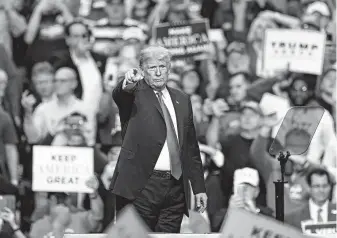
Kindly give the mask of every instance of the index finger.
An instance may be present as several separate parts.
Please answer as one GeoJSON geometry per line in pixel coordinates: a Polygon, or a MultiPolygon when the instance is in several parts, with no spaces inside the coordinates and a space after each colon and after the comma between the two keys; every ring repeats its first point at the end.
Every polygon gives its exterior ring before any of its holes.
{"type": "Polygon", "coordinates": [[[202,212],[206,210],[207,206],[207,199],[204,199],[203,202],[202,207],[203,205],[203,211],[202,212]]]}
{"type": "Polygon", "coordinates": [[[22,97],[27,97],[29,95],[29,91],[27,90],[25,90],[22,95],[22,97]]]}
{"type": "Polygon", "coordinates": [[[203,202],[200,208],[199,207],[199,212],[203,213],[206,209],[207,205],[207,202],[203,202]]]}
{"type": "Polygon", "coordinates": [[[125,74],[125,78],[129,81],[132,81],[132,77],[134,77],[133,73],[129,71],[125,74]]]}

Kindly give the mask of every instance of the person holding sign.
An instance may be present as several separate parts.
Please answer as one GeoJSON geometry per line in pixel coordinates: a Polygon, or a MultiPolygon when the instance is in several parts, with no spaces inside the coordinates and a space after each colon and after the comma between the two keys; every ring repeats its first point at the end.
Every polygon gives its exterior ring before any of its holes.
{"type": "Polygon", "coordinates": [[[311,219],[315,223],[325,223],[331,221],[336,221],[336,216],[337,212],[336,208],[336,204],[332,204],[329,200],[331,194],[331,190],[333,185],[331,178],[328,172],[324,169],[320,168],[316,168],[311,171],[307,176],[307,181],[310,187],[310,198],[308,202],[301,208],[296,210],[285,217],[285,221],[289,224],[301,230],[301,223],[311,219]]]}
{"type": "Polygon", "coordinates": [[[140,69],[132,69],[125,74],[125,79],[120,82],[113,92],[113,97],[119,109],[121,121],[123,143],[110,188],[116,196],[117,213],[126,205],[132,203],[151,230],[156,232],[179,233],[184,212],[188,215],[189,179],[196,199],[196,206],[199,212],[203,212],[207,205],[207,199],[201,159],[193,121],[193,115],[191,103],[189,97],[180,91],[166,86],[170,72],[170,54],[168,50],[159,46],[151,46],[142,50],[140,56],[140,69]]]}
{"type": "MultiPolygon", "coordinates": [[[[257,204],[257,198],[260,192],[259,185],[259,174],[257,170],[247,167],[243,167],[245,168],[235,170],[234,177],[233,192],[234,192],[230,199],[229,204],[229,208],[239,208],[244,209],[255,214],[262,214],[266,216],[273,217],[273,211],[271,208],[263,206],[257,204]]],[[[215,227],[219,230],[225,216],[227,212],[227,208],[222,208],[215,214],[213,222],[215,227]]]]}
{"type": "Polygon", "coordinates": [[[88,187],[93,189],[94,193],[90,194],[90,203],[91,209],[88,211],[78,211],[74,212],[73,206],[71,203],[71,197],[69,194],[61,193],[48,193],[49,202],[48,200],[49,207],[48,210],[49,214],[36,221],[32,225],[29,237],[34,238],[48,237],[56,234],[62,238],[64,233],[70,233],[85,234],[95,232],[97,232],[104,213],[103,204],[102,200],[97,191],[98,190],[99,182],[96,177],[92,177],[86,183],[88,187]]]}

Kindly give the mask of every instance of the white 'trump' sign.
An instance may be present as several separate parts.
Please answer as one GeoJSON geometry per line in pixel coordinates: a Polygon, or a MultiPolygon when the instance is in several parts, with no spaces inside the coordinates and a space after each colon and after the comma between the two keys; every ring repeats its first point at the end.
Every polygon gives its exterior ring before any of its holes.
{"type": "Polygon", "coordinates": [[[324,33],[312,31],[281,29],[267,29],[265,33],[264,44],[264,52],[263,56],[264,60],[264,70],[285,70],[289,64],[289,70],[293,72],[313,74],[318,75],[322,74],[324,58],[326,37],[325,37],[324,33]]]}

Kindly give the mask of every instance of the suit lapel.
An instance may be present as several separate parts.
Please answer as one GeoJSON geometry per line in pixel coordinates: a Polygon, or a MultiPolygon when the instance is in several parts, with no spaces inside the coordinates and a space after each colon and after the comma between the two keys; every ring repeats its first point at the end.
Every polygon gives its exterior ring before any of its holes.
{"type": "Polygon", "coordinates": [[[144,90],[144,92],[146,95],[146,97],[149,101],[149,105],[155,105],[155,106],[159,113],[162,117],[163,121],[164,120],[164,116],[160,105],[158,99],[153,90],[145,81],[146,80],[141,80],[140,83],[139,90],[144,90]]]}
{"type": "Polygon", "coordinates": [[[309,203],[308,203],[303,207],[302,212],[301,219],[304,220],[311,220],[310,209],[309,203]]]}
{"type": "MultiPolygon", "coordinates": [[[[336,221],[336,205],[329,203],[328,208],[328,221],[336,221]]],[[[310,211],[310,207],[309,204],[307,204],[302,211],[302,216],[301,216],[303,220],[307,220],[311,219],[310,211]]]]}
{"type": "Polygon", "coordinates": [[[183,103],[179,102],[179,98],[175,91],[168,87],[167,88],[170,94],[171,98],[175,111],[177,123],[178,133],[179,142],[180,148],[182,147],[183,135],[183,128],[184,123],[183,111],[182,104],[183,103]]]}
{"type": "MultiPolygon", "coordinates": [[[[180,148],[182,147],[183,133],[183,124],[184,126],[183,119],[184,119],[183,115],[183,111],[184,109],[182,103],[179,102],[179,96],[175,91],[168,87],[167,86],[168,91],[170,94],[173,106],[175,111],[177,123],[178,135],[180,148]]],[[[146,80],[142,80],[141,82],[140,80],[139,90],[143,90],[146,95],[146,97],[149,101],[149,105],[153,104],[154,105],[164,121],[164,116],[161,107],[159,103],[158,99],[153,90],[145,81],[146,80]]]]}
{"type": "Polygon", "coordinates": [[[336,212],[336,205],[331,203],[329,203],[328,212],[328,221],[336,221],[337,218],[336,215],[337,217],[336,212]]]}

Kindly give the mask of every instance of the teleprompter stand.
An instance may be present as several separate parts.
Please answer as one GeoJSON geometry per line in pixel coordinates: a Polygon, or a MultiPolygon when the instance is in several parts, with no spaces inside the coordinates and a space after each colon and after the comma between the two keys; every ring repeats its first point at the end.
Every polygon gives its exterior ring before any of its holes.
{"type": "Polygon", "coordinates": [[[275,203],[276,215],[276,219],[282,222],[284,222],[284,184],[289,183],[284,179],[285,173],[285,166],[290,156],[290,153],[287,151],[286,153],[282,152],[280,152],[278,156],[278,160],[280,164],[281,170],[281,180],[274,181],[275,187],[275,203]]]}
{"type": "Polygon", "coordinates": [[[276,135],[269,149],[269,154],[278,158],[281,169],[281,179],[274,181],[275,187],[275,201],[276,219],[284,223],[284,186],[287,182],[284,180],[285,174],[285,166],[290,156],[300,155],[307,151],[312,139],[324,113],[325,108],[319,107],[313,107],[299,106],[290,108],[285,115],[276,135]]]}

